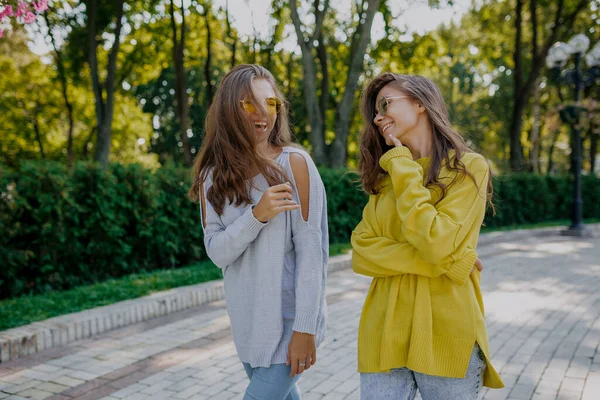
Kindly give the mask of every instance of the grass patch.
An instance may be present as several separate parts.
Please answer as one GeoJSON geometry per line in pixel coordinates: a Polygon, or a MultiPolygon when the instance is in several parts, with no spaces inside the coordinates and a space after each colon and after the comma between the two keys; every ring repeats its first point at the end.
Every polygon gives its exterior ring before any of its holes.
{"type": "MultiPolygon", "coordinates": [[[[120,301],[142,297],[157,292],[183,286],[196,284],[222,278],[221,272],[210,260],[177,269],[157,270],[151,272],[135,274],[117,279],[113,279],[64,291],[56,291],[38,295],[19,297],[0,301],[0,331],[28,324],[33,322],[97,307],[113,304],[120,301]]],[[[330,256],[342,254],[351,249],[350,243],[343,243],[330,245],[330,256]]]]}
{"type": "Polygon", "coordinates": [[[111,304],[121,301],[141,297],[160,291],[182,286],[195,284],[217,279],[222,277],[221,271],[210,262],[202,262],[181,268],[155,271],[144,273],[134,274],[117,279],[113,279],[64,291],[56,291],[38,295],[20,297],[0,301],[0,330],[4,330],[57,316],[111,304]]]}

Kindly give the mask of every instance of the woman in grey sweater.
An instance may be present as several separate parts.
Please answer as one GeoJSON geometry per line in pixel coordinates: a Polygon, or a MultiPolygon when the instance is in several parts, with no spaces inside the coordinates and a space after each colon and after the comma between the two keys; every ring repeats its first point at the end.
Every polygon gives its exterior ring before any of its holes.
{"type": "Polygon", "coordinates": [[[239,356],[250,379],[243,399],[295,400],[301,398],[296,383],[300,374],[316,362],[316,348],[324,339],[326,310],[325,295],[328,254],[328,237],[325,190],[316,167],[308,154],[292,144],[286,104],[270,72],[258,65],[239,65],[231,70],[222,80],[206,118],[204,143],[195,161],[190,197],[200,202],[205,246],[209,257],[223,271],[227,309],[231,322],[233,338],[239,356]]]}

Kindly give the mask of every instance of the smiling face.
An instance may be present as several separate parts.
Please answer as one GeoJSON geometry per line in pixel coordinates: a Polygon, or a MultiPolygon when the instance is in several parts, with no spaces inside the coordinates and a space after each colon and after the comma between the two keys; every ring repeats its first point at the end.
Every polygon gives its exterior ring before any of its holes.
{"type": "Polygon", "coordinates": [[[394,145],[388,137],[390,134],[404,142],[408,138],[418,125],[424,111],[423,106],[419,104],[412,99],[404,92],[389,84],[380,90],[376,98],[374,123],[377,127],[378,131],[384,138],[388,146],[394,145]],[[385,106],[384,96],[387,100],[387,109],[385,106]]]}
{"type": "Polygon", "coordinates": [[[277,120],[277,111],[279,107],[275,105],[277,97],[271,83],[265,79],[253,79],[251,85],[254,96],[258,104],[253,104],[252,100],[248,99],[243,99],[241,103],[245,110],[246,114],[254,128],[255,139],[257,144],[266,141],[274,127],[277,120]],[[263,109],[261,113],[261,108],[263,109]]]}

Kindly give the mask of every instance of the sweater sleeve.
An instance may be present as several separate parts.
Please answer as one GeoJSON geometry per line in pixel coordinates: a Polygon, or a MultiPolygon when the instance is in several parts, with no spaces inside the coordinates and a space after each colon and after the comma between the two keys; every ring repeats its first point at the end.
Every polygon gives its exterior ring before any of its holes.
{"type": "Polygon", "coordinates": [[[414,160],[407,147],[397,147],[387,152],[380,160],[380,165],[390,175],[396,199],[396,210],[402,222],[402,232],[407,241],[416,248],[423,259],[434,264],[443,263],[449,257],[455,261],[460,258],[459,249],[474,226],[481,225],[485,213],[486,199],[485,191],[490,168],[483,157],[477,155],[468,160],[465,166],[468,172],[475,178],[475,182],[468,176],[459,177],[448,189],[444,198],[434,207],[430,190],[424,186],[423,168],[414,160]]]}
{"type": "Polygon", "coordinates": [[[458,285],[463,285],[467,280],[473,268],[477,257],[477,252],[467,247],[460,257],[455,260],[448,256],[442,262],[435,264],[423,259],[415,246],[407,242],[399,242],[384,236],[377,227],[369,221],[375,221],[374,205],[376,204],[372,195],[363,212],[363,218],[353,231],[351,241],[353,250],[352,255],[352,266],[354,271],[360,274],[373,277],[389,277],[404,274],[413,274],[433,278],[445,275],[458,285]]]}
{"type": "Polygon", "coordinates": [[[232,223],[227,226],[225,226],[221,218],[206,198],[206,194],[209,187],[209,180],[204,185],[203,193],[201,193],[201,206],[205,204],[205,217],[202,223],[204,231],[204,242],[207,254],[214,264],[222,269],[233,263],[237,258],[241,256],[248,247],[257,237],[260,232],[268,223],[263,223],[256,219],[252,211],[254,206],[248,207],[246,211],[232,223]]]}
{"type": "Polygon", "coordinates": [[[295,280],[296,313],[293,327],[293,331],[316,334],[318,318],[326,271],[327,257],[327,249],[323,247],[323,238],[327,236],[327,232],[322,231],[328,227],[323,222],[323,218],[326,218],[326,198],[324,186],[317,169],[309,155],[303,152],[292,152],[290,156],[290,163],[293,174],[294,200],[299,203],[302,209],[292,211],[292,237],[296,257],[295,280]],[[307,218],[303,218],[303,213],[307,218]]]}

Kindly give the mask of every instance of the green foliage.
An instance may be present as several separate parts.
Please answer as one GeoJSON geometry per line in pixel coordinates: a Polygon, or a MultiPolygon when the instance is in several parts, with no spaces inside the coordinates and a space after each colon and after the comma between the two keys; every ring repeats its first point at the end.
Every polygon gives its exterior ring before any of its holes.
{"type": "Polygon", "coordinates": [[[164,170],[154,173],[136,164],[126,165],[113,164],[106,171],[96,164],[76,163],[72,172],[68,172],[66,166],[55,162],[30,162],[22,163],[18,172],[2,167],[0,171],[1,194],[0,199],[0,217],[5,233],[0,240],[0,254],[6,262],[0,274],[0,298],[22,294],[69,288],[86,283],[146,270],[183,265],[202,258],[202,231],[197,222],[198,207],[186,199],[189,172],[185,170],[164,170]]]}
{"type": "MultiPolygon", "coordinates": [[[[537,223],[547,221],[552,221],[570,218],[572,203],[573,182],[571,178],[552,176],[545,176],[529,174],[510,175],[494,178],[494,200],[496,215],[492,216],[491,207],[488,211],[485,220],[485,226],[489,228],[537,223]]],[[[600,218],[600,178],[593,176],[582,176],[583,218],[600,218]]]]}
{"type": "Polygon", "coordinates": [[[362,210],[368,199],[367,194],[361,190],[358,174],[341,169],[333,169],[321,168],[319,171],[325,187],[327,195],[328,220],[330,243],[345,243],[349,242],[351,233],[354,228],[359,222],[362,216],[362,210]]]}
{"type": "MultiPolygon", "coordinates": [[[[206,259],[198,206],[186,198],[190,180],[189,169],[166,167],[153,171],[136,164],[112,164],[105,170],[96,164],[79,162],[69,171],[62,163],[26,161],[20,164],[19,171],[0,165],[0,221],[3,233],[0,237],[0,254],[3,264],[0,274],[0,298],[62,290],[94,282],[162,268],[176,268],[206,259]]],[[[488,213],[485,227],[490,228],[564,219],[570,217],[572,182],[564,177],[549,177],[529,174],[495,177],[495,202],[497,214],[494,218],[488,213]]],[[[359,222],[368,197],[360,188],[357,174],[344,169],[324,169],[320,171],[327,193],[330,244],[348,243],[353,229],[359,222]]],[[[582,181],[585,218],[600,218],[600,178],[585,175],[582,181]]]]}

